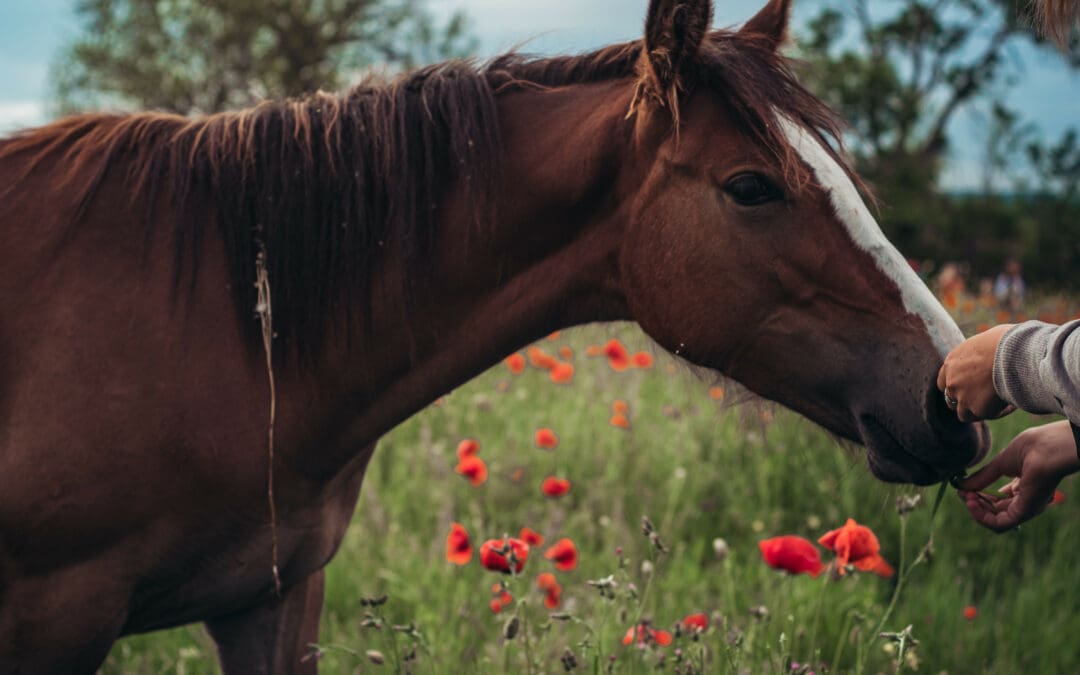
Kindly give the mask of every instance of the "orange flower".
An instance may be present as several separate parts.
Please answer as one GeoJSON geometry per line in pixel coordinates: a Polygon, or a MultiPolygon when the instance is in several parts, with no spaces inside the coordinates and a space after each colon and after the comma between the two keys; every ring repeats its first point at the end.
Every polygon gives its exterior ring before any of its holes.
{"type": "Polygon", "coordinates": [[[561,331],[557,330],[548,335],[547,338],[550,341],[554,341],[558,340],[561,334],[561,331]]]}
{"type": "Polygon", "coordinates": [[[1010,318],[1010,314],[1005,310],[999,310],[996,315],[996,323],[1000,324],[1009,322],[1010,318]]]}
{"type": "Polygon", "coordinates": [[[894,569],[880,556],[880,545],[876,536],[869,528],[858,524],[850,517],[844,526],[825,534],[818,540],[820,545],[836,553],[838,571],[842,575],[846,566],[850,563],[857,569],[863,571],[870,571],[883,577],[893,577],[894,569]]]}
{"type": "Polygon", "coordinates": [[[468,532],[460,523],[453,522],[446,541],[446,558],[448,562],[460,566],[465,565],[471,561],[473,551],[468,532]]]}
{"type": "Polygon", "coordinates": [[[963,610],[963,614],[964,618],[970,621],[975,619],[978,614],[978,609],[974,606],[966,606],[963,610]]]}
{"type": "Polygon", "coordinates": [[[563,360],[568,361],[572,360],[574,354],[573,349],[568,346],[564,346],[560,348],[558,353],[563,360]]]}
{"type": "Polygon", "coordinates": [[[557,542],[544,553],[544,557],[549,560],[553,561],[557,570],[567,572],[575,569],[578,563],[578,551],[573,541],[567,538],[563,538],[557,542]]]}
{"type": "Polygon", "coordinates": [[[559,439],[556,433],[551,428],[538,428],[534,434],[534,441],[537,447],[544,449],[553,449],[559,444],[559,439]]]}
{"type": "Polygon", "coordinates": [[[794,574],[806,573],[815,578],[825,569],[817,549],[810,541],[798,536],[786,535],[760,541],[759,546],[763,559],[769,566],[794,574]]]}
{"type": "Polygon", "coordinates": [[[619,428],[626,429],[630,429],[630,422],[625,414],[617,413],[610,418],[609,423],[612,426],[619,428]]]}
{"type": "Polygon", "coordinates": [[[549,476],[543,480],[541,487],[542,493],[547,496],[555,498],[563,496],[570,491],[570,482],[566,479],[549,476]]]}
{"type": "Polygon", "coordinates": [[[515,483],[520,483],[524,478],[526,471],[524,467],[517,467],[511,472],[510,476],[510,480],[515,483]]]}
{"type": "Polygon", "coordinates": [[[481,564],[487,570],[510,573],[510,563],[507,558],[512,557],[516,562],[514,569],[515,573],[520,573],[524,567],[529,555],[529,545],[519,539],[510,538],[507,543],[500,539],[486,540],[481,546],[479,555],[481,564]],[[509,546],[509,552],[504,555],[503,551],[509,546]]]}
{"type": "Polygon", "coordinates": [[[530,364],[537,368],[544,370],[552,370],[560,362],[539,347],[531,346],[526,351],[530,364]]]}
{"type": "Polygon", "coordinates": [[[1062,491],[1060,489],[1056,489],[1053,495],[1050,505],[1058,505],[1062,503],[1066,500],[1066,494],[1062,491]]]}
{"type": "Polygon", "coordinates": [[[514,353],[506,358],[504,361],[511,373],[515,375],[521,374],[524,370],[526,363],[525,358],[519,353],[514,353]]]}
{"type": "Polygon", "coordinates": [[[613,414],[621,414],[625,415],[629,413],[629,406],[625,400],[617,399],[613,402],[611,407],[613,414]]]}
{"type": "Polygon", "coordinates": [[[684,628],[690,631],[703,632],[707,630],[708,626],[708,618],[706,614],[702,613],[697,613],[686,616],[681,622],[684,628]]]}
{"type": "Polygon", "coordinates": [[[522,528],[519,534],[520,539],[531,546],[539,546],[543,544],[544,538],[541,534],[526,526],[522,528]]]}
{"type": "Polygon", "coordinates": [[[471,455],[462,458],[455,468],[455,472],[467,478],[473,486],[478,486],[484,483],[487,479],[488,471],[485,463],[477,456],[471,455]]]}
{"type": "Polygon", "coordinates": [[[593,357],[600,356],[604,354],[604,347],[599,345],[590,345],[586,347],[586,356],[593,357]]]}
{"type": "Polygon", "coordinates": [[[501,613],[503,606],[499,599],[495,598],[490,601],[489,606],[490,610],[495,614],[501,613]]]}
{"type": "Polygon", "coordinates": [[[990,324],[983,322],[977,325],[976,330],[977,333],[982,333],[988,331],[990,328],[990,324]]]}
{"type": "Polygon", "coordinates": [[[604,354],[608,357],[610,367],[617,371],[621,371],[625,370],[631,365],[629,353],[624,345],[617,339],[611,339],[604,347],[604,354]]]}
{"type": "Polygon", "coordinates": [[[558,362],[551,370],[549,376],[550,380],[557,384],[567,384],[573,381],[575,370],[572,364],[564,362],[558,362]]]}
{"type": "Polygon", "coordinates": [[[714,386],[709,389],[709,395],[712,400],[717,401],[722,400],[725,396],[725,389],[719,386],[714,386]]]}
{"type": "Polygon", "coordinates": [[[551,609],[557,608],[560,605],[562,588],[558,583],[554,575],[550,573],[546,572],[537,576],[537,587],[545,593],[544,603],[546,608],[551,609]]]}
{"type": "Polygon", "coordinates": [[[475,455],[479,452],[480,446],[479,442],[473,439],[463,439],[458,445],[456,449],[456,455],[459,461],[459,462],[467,457],[475,455]]]}
{"type": "Polygon", "coordinates": [[[652,367],[653,363],[653,358],[648,352],[638,352],[633,356],[632,361],[634,366],[640,369],[648,369],[652,367]]]}
{"type": "Polygon", "coordinates": [[[672,642],[672,635],[667,631],[654,629],[646,623],[642,623],[637,626],[629,628],[622,641],[625,646],[634,643],[635,631],[637,635],[637,645],[641,647],[653,645],[664,646],[669,646],[672,642]]]}
{"type": "Polygon", "coordinates": [[[502,583],[496,583],[491,586],[491,591],[494,597],[499,600],[502,605],[506,606],[513,602],[513,597],[502,583]]]}

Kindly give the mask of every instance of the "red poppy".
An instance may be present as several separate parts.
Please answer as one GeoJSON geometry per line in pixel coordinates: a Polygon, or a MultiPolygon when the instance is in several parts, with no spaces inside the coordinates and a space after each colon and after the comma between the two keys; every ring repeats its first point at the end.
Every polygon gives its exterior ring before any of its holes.
{"type": "Polygon", "coordinates": [[[610,365],[614,370],[619,371],[627,369],[631,364],[629,354],[625,346],[617,339],[611,339],[604,347],[604,353],[607,357],[610,365]]]}
{"type": "Polygon", "coordinates": [[[1062,491],[1060,489],[1056,489],[1054,493],[1053,497],[1051,501],[1051,505],[1058,505],[1062,503],[1066,500],[1066,494],[1062,491]]]}
{"type": "Polygon", "coordinates": [[[794,574],[806,573],[815,578],[825,569],[817,549],[809,540],[793,535],[786,535],[760,541],[759,546],[763,559],[769,566],[794,574]]]}
{"type": "Polygon", "coordinates": [[[461,459],[455,468],[455,472],[460,474],[468,479],[473,486],[478,486],[482,484],[486,481],[488,473],[486,465],[478,456],[472,455],[461,459]]]}
{"type": "Polygon", "coordinates": [[[609,425],[619,428],[626,429],[630,429],[630,422],[626,415],[621,413],[617,413],[612,415],[609,421],[609,425]]]}
{"type": "Polygon", "coordinates": [[[653,358],[648,352],[638,352],[633,357],[632,362],[635,367],[641,369],[648,369],[652,367],[653,363],[653,358]]]}
{"type": "Polygon", "coordinates": [[[454,522],[452,525],[446,541],[446,558],[448,562],[461,566],[470,563],[473,551],[468,532],[461,524],[454,522]]]}
{"type": "Polygon", "coordinates": [[[536,368],[544,370],[551,370],[558,365],[559,361],[540,348],[533,346],[526,350],[529,362],[536,368]]]}
{"type": "Polygon", "coordinates": [[[566,479],[550,476],[543,480],[541,487],[542,493],[549,497],[555,498],[563,496],[570,491],[570,482],[566,479]]]}
{"type": "Polygon", "coordinates": [[[670,632],[653,628],[647,624],[643,623],[635,627],[629,628],[622,641],[623,645],[629,645],[634,642],[635,634],[635,628],[637,635],[637,645],[642,647],[650,645],[667,646],[672,643],[672,636],[670,632]]]}
{"type": "Polygon", "coordinates": [[[530,546],[539,546],[543,544],[544,538],[541,534],[526,526],[522,528],[519,534],[520,539],[530,546]]]}
{"type": "Polygon", "coordinates": [[[702,613],[697,613],[686,616],[681,622],[684,628],[691,631],[702,632],[706,631],[708,627],[708,618],[706,614],[702,613]]]}
{"type": "Polygon", "coordinates": [[[975,619],[978,614],[978,609],[974,606],[966,606],[963,610],[963,614],[964,618],[970,621],[975,619]]]}
{"type": "Polygon", "coordinates": [[[560,571],[571,571],[575,569],[578,563],[578,551],[573,541],[567,538],[563,538],[550,547],[544,554],[545,558],[554,562],[556,569],[560,571]]]}
{"type": "Polygon", "coordinates": [[[709,395],[712,400],[717,401],[722,400],[725,395],[725,391],[722,387],[714,386],[709,389],[709,395]]]}
{"type": "Polygon", "coordinates": [[[537,429],[534,434],[534,442],[539,448],[546,449],[553,449],[558,445],[559,439],[556,433],[551,429],[546,427],[537,429]]]}
{"type": "Polygon", "coordinates": [[[586,356],[593,357],[600,356],[604,354],[604,347],[599,345],[590,345],[586,347],[586,356]]]}
{"type": "Polygon", "coordinates": [[[526,364],[525,358],[519,353],[514,353],[505,359],[505,363],[512,374],[517,375],[523,372],[526,364]]]}
{"type": "Polygon", "coordinates": [[[880,554],[880,545],[876,536],[869,528],[858,524],[850,517],[844,526],[825,534],[818,540],[820,545],[836,553],[838,572],[844,574],[844,569],[850,562],[857,570],[870,571],[883,577],[892,577],[895,571],[880,554]]]}
{"type": "Polygon", "coordinates": [[[559,339],[561,334],[561,331],[557,330],[547,336],[548,341],[555,341],[559,339]]]}
{"type": "Polygon", "coordinates": [[[537,587],[545,593],[545,607],[549,609],[554,609],[558,607],[560,603],[562,588],[558,583],[554,575],[550,573],[546,572],[537,576],[537,587]]]}
{"type": "Polygon", "coordinates": [[[612,403],[611,407],[613,414],[621,414],[625,415],[629,413],[629,406],[627,402],[621,399],[617,399],[612,403]]]}
{"type": "Polygon", "coordinates": [[[566,384],[572,382],[574,376],[575,370],[572,364],[564,362],[558,362],[551,370],[549,376],[550,380],[557,384],[566,384]]]}
{"type": "Polygon", "coordinates": [[[463,439],[458,445],[456,449],[456,455],[460,463],[460,461],[467,457],[475,455],[479,452],[480,446],[479,442],[473,439],[463,439]]]}
{"type": "Polygon", "coordinates": [[[505,544],[503,539],[496,539],[485,541],[481,546],[479,555],[481,564],[487,570],[510,573],[510,563],[506,557],[510,556],[517,560],[513,570],[519,574],[524,567],[529,555],[529,545],[519,539],[511,538],[505,544]],[[506,554],[502,553],[508,544],[510,550],[506,554]]]}
{"type": "Polygon", "coordinates": [[[564,346],[559,349],[559,354],[562,359],[566,361],[571,361],[574,355],[574,352],[572,348],[568,346],[564,346]]]}
{"type": "Polygon", "coordinates": [[[490,601],[489,606],[490,610],[495,614],[501,613],[503,606],[499,599],[495,598],[490,601]]]}
{"type": "Polygon", "coordinates": [[[506,606],[513,602],[513,597],[503,584],[497,583],[492,585],[491,592],[500,602],[504,606],[506,606]]]}

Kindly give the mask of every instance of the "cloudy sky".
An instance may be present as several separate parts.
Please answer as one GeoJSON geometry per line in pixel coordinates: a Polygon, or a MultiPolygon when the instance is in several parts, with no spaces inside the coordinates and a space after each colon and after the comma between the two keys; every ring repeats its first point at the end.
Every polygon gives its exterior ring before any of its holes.
{"type": "MultiPolygon", "coordinates": [[[[484,55],[491,55],[522,44],[526,51],[543,54],[580,52],[615,41],[640,37],[646,0],[429,0],[433,10],[444,15],[461,8],[469,14],[484,55]]],[[[72,12],[73,0],[0,0],[0,133],[46,121],[48,108],[47,72],[61,47],[79,31],[72,12]]],[[[1070,125],[1080,125],[1080,75],[1069,72],[1054,54],[1021,49],[1011,56],[1025,65],[1025,76],[1013,93],[1013,103],[1054,138],[1070,125]]],[[[948,180],[955,187],[975,185],[981,178],[978,160],[979,114],[962,114],[954,127],[955,157],[948,180]]],[[[745,21],[757,9],[759,2],[717,2],[716,26],[731,26],[745,21]]],[[[815,3],[796,3],[796,18],[815,10],[815,3]]]]}

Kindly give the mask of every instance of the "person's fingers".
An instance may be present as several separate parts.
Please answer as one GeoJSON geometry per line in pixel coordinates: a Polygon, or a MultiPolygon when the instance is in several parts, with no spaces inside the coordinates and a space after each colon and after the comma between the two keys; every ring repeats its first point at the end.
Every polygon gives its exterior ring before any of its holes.
{"type": "Polygon", "coordinates": [[[980,524],[994,530],[998,525],[998,519],[1002,517],[1003,513],[1007,514],[1009,507],[1013,500],[1012,498],[998,499],[991,500],[973,493],[968,493],[969,497],[965,501],[965,505],[973,519],[980,524]]]}
{"type": "Polygon", "coordinates": [[[946,378],[946,365],[943,364],[939,370],[937,381],[937,386],[940,391],[944,392],[946,388],[947,379],[946,378]]]}
{"type": "Polygon", "coordinates": [[[961,490],[975,492],[986,488],[1004,475],[1014,476],[1018,474],[1011,465],[1013,461],[1007,448],[983,467],[962,481],[959,486],[961,490]]]}
{"type": "Polygon", "coordinates": [[[1046,504],[1046,500],[1037,495],[1033,495],[1030,490],[1026,491],[1022,490],[1016,497],[1011,499],[1005,509],[993,514],[987,514],[983,520],[978,521],[996,532],[1004,532],[1014,528],[1042,512],[1046,504]]]}

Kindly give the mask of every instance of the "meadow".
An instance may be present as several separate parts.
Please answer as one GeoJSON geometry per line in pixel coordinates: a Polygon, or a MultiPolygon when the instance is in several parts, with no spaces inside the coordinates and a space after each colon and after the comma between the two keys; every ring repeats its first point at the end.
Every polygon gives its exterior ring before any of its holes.
{"type": "MultiPolygon", "coordinates": [[[[320,644],[311,648],[324,673],[823,673],[1080,673],[1080,565],[1080,506],[1070,478],[1062,486],[1065,500],[1017,531],[997,536],[975,525],[950,487],[935,512],[938,487],[886,486],[869,475],[861,448],[846,447],[804,419],[715,382],[661,353],[632,324],[582,327],[538,342],[537,348],[574,367],[569,382],[555,383],[549,370],[529,365],[516,375],[505,362],[444,397],[384,438],[369,469],[350,531],[328,571],[320,644]],[[872,529],[896,574],[886,577],[859,571],[791,575],[764,564],[758,542],[779,535],[798,535],[814,541],[851,518],[872,529]],[[532,548],[519,576],[485,570],[478,561],[482,541],[517,536],[526,525],[545,538],[532,548]],[[459,442],[475,438],[488,476],[478,486],[457,472],[459,442]],[[616,370],[597,347],[616,337],[649,365],[616,370]],[[465,526],[473,551],[465,566],[448,562],[447,539],[453,522],[465,526]],[[561,572],[543,554],[564,537],[575,542],[577,565],[561,572]],[[548,608],[536,577],[552,572],[561,588],[558,607],[548,608]],[[558,498],[544,495],[540,485],[549,475],[570,481],[570,490],[558,498]],[[536,430],[552,429],[558,445],[538,448],[536,430]],[[675,625],[693,614],[705,614],[706,630],[675,625]],[[625,422],[613,418],[615,400],[626,402],[625,422]],[[636,624],[645,640],[624,639],[636,624]],[[513,599],[493,611],[505,590],[513,599]],[[651,537],[643,533],[643,516],[652,524],[651,537]]],[[[217,673],[214,646],[199,625],[119,641],[102,670],[104,674],[217,673]]],[[[992,423],[995,452],[1023,428],[1050,420],[1020,413],[992,423]]],[[[954,303],[968,333],[989,319],[954,303]]],[[[817,546],[825,565],[835,560],[832,552],[817,546]]]]}

